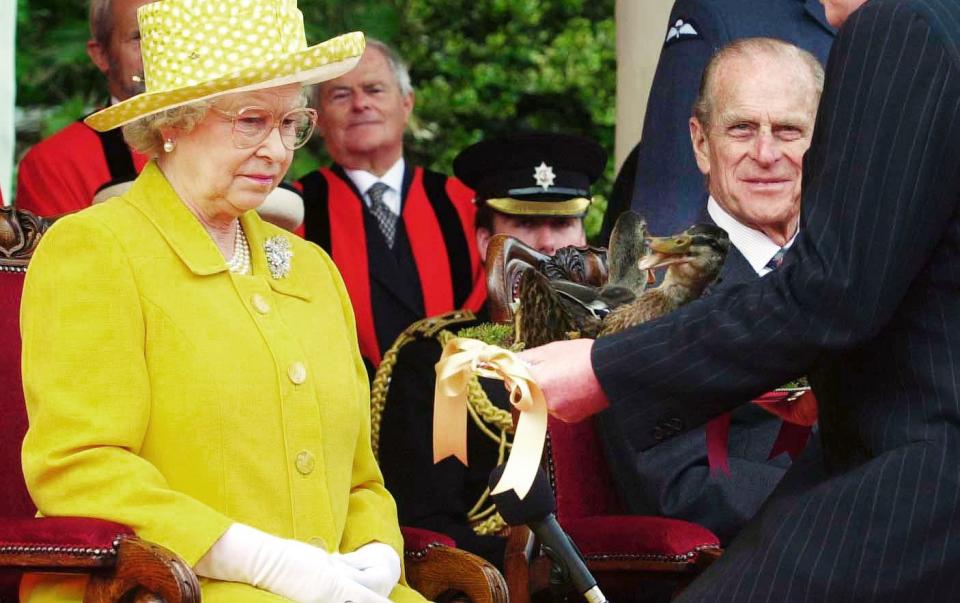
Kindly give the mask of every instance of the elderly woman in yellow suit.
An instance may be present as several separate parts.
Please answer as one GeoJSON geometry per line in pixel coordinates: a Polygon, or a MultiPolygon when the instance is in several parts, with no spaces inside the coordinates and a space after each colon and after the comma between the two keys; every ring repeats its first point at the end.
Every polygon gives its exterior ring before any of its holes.
{"type": "MultiPolygon", "coordinates": [[[[305,106],[301,85],[335,77],[355,65],[363,50],[362,34],[350,34],[307,48],[296,0],[164,0],[143,6],[139,13],[147,92],[90,116],[87,123],[101,130],[123,125],[129,142],[155,157],[126,194],[58,221],[43,238],[26,280],[22,310],[23,371],[30,425],[23,447],[23,466],[30,492],[41,514],[101,517],[129,525],[142,537],[171,549],[197,570],[205,602],[375,602],[423,600],[401,580],[401,541],[394,502],[384,487],[370,447],[367,377],[359,355],[351,306],[337,270],[321,249],[265,222],[253,211],[280,182],[296,149],[311,135],[317,115],[305,106]]],[[[81,601],[85,579],[63,575],[35,574],[25,577],[20,594],[25,601],[81,601]]]]}

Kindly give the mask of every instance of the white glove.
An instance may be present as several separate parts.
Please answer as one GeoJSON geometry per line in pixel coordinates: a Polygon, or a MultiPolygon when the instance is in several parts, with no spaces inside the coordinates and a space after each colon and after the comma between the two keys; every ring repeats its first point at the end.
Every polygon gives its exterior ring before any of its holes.
{"type": "Polygon", "coordinates": [[[379,542],[373,542],[363,546],[352,552],[340,555],[338,560],[357,570],[356,574],[346,573],[350,578],[382,596],[387,597],[399,581],[401,574],[401,565],[400,558],[392,547],[379,542]]]}
{"type": "Polygon", "coordinates": [[[194,567],[198,575],[220,580],[246,583],[300,603],[325,603],[331,601],[351,601],[355,603],[389,603],[386,599],[342,574],[341,565],[324,550],[299,541],[280,538],[239,523],[234,523],[194,567]]]}

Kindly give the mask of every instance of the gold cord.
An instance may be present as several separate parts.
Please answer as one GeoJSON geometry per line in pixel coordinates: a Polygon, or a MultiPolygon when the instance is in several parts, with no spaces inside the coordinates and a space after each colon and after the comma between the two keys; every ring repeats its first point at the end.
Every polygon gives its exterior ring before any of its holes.
{"type": "MultiPolygon", "coordinates": [[[[498,464],[504,463],[510,444],[507,436],[515,431],[511,412],[498,407],[490,401],[478,378],[475,374],[468,383],[468,413],[474,423],[485,436],[498,444],[498,464]]],[[[371,442],[375,458],[379,459],[379,445],[380,429],[392,375],[401,348],[416,338],[417,334],[423,334],[424,326],[416,322],[401,334],[384,355],[371,385],[371,442]]],[[[496,511],[495,505],[489,501],[489,488],[485,490],[468,514],[468,519],[475,533],[479,535],[496,535],[508,526],[496,511]]],[[[455,335],[449,330],[441,329],[435,335],[441,346],[445,346],[455,335]]]]}

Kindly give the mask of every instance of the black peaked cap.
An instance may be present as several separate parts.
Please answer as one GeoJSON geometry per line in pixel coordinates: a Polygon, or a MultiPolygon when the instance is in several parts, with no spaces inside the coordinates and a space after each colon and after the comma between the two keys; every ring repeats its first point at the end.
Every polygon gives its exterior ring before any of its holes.
{"type": "Polygon", "coordinates": [[[586,138],[573,135],[542,132],[527,132],[514,135],[483,140],[463,150],[454,160],[453,167],[456,176],[475,191],[478,203],[491,199],[509,198],[530,201],[554,201],[582,197],[590,200],[590,185],[601,175],[606,163],[606,153],[600,145],[586,138]]]}

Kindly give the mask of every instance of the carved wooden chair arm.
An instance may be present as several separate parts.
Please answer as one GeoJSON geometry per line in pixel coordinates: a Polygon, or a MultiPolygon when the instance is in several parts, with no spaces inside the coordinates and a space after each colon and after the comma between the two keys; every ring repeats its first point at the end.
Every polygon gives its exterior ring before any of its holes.
{"type": "Polygon", "coordinates": [[[200,603],[200,589],[197,579],[188,565],[167,549],[139,539],[126,526],[98,519],[78,517],[51,517],[53,518],[6,519],[0,523],[0,571],[77,573],[91,575],[84,597],[84,603],[114,603],[125,597],[135,602],[162,601],[166,603],[200,603]]]}
{"type": "Polygon", "coordinates": [[[434,543],[422,549],[405,551],[405,565],[407,579],[410,585],[430,600],[445,600],[464,598],[474,603],[507,603],[509,599],[505,580],[497,568],[484,559],[467,551],[442,544],[434,543]]]}

